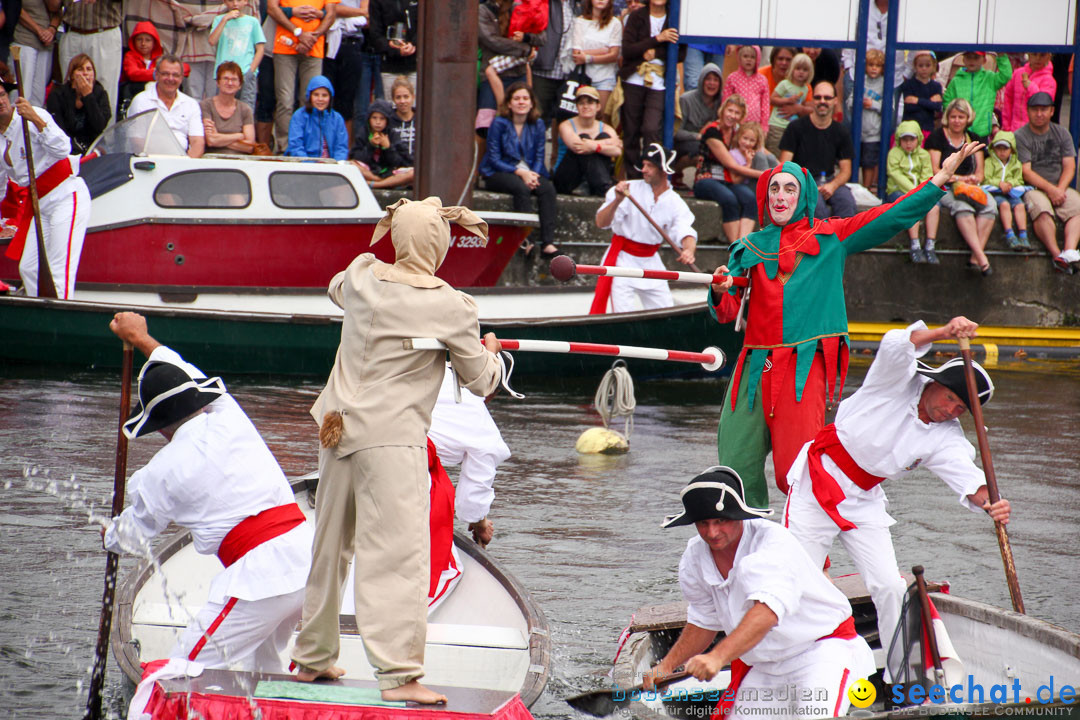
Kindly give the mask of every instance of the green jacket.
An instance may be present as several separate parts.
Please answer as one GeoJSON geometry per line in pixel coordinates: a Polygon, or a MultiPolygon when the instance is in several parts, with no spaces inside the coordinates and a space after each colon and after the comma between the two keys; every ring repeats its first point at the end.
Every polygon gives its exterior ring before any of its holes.
{"type": "Polygon", "coordinates": [[[950,101],[957,98],[964,98],[970,102],[975,112],[975,119],[969,128],[971,132],[986,138],[992,130],[992,115],[997,92],[1008,83],[1012,74],[1011,64],[1005,52],[997,55],[997,72],[992,73],[981,67],[976,73],[970,73],[965,69],[960,69],[949,84],[943,97],[943,107],[947,107],[950,101]]]}
{"type": "Polygon", "coordinates": [[[1015,187],[1026,185],[1022,173],[1022,166],[1018,157],[1015,137],[1012,132],[1004,131],[998,131],[991,142],[995,143],[1003,139],[1008,141],[1011,147],[1011,154],[1007,163],[1003,164],[993,149],[993,145],[988,149],[984,166],[984,184],[1000,188],[1001,182],[1007,182],[1015,187]]]}
{"type": "Polygon", "coordinates": [[[914,131],[921,138],[922,132],[918,122],[913,120],[909,120],[900,123],[896,131],[896,144],[889,152],[887,156],[887,182],[886,191],[888,195],[896,192],[907,193],[926,180],[933,176],[931,161],[928,151],[919,146],[910,154],[904,151],[900,146],[900,133],[904,131],[914,131]]]}

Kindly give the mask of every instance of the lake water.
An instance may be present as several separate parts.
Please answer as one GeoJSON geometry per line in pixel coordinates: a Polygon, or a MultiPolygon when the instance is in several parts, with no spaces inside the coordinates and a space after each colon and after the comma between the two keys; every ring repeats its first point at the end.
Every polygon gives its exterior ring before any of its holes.
{"type": "MultiPolygon", "coordinates": [[[[600,421],[590,407],[596,382],[551,387],[536,379],[519,383],[526,400],[496,397],[490,407],[514,456],[500,468],[492,516],[497,532],[489,551],[529,588],[551,624],[553,652],[550,683],[532,710],[538,718],[568,718],[574,714],[561,698],[600,685],[614,654],[618,635],[638,606],[679,600],[676,566],[692,528],[660,530],[659,521],[679,507],[678,492],[689,478],[715,461],[715,429],[724,385],[715,380],[637,382],[637,407],[630,454],[612,457],[580,456],[573,449],[579,433],[600,421]]],[[[112,374],[41,375],[26,369],[6,371],[0,389],[0,718],[81,718],[97,632],[105,558],[92,515],[108,512],[113,474],[119,378],[112,374]]],[[[1076,516],[1080,515],[1080,373],[1076,366],[1025,364],[1037,371],[996,371],[997,394],[985,411],[999,484],[1015,508],[1009,531],[1028,614],[1080,631],[1080,606],[1073,600],[1080,559],[1076,516]]],[[[950,580],[953,593],[1007,608],[1009,600],[994,530],[985,516],[963,510],[945,484],[926,472],[917,472],[887,486],[897,523],[892,531],[902,569],[923,563],[930,578],[950,580]]],[[[307,472],[316,466],[316,429],[307,412],[322,383],[224,378],[290,476],[307,472]]],[[[125,715],[120,670],[110,662],[105,703],[112,717],[125,715]]],[[[144,464],[164,442],[158,436],[130,444],[129,471],[144,464]]],[[[853,569],[838,544],[832,557],[839,573],[853,569]]],[[[859,384],[865,367],[852,367],[847,393],[859,384]]],[[[974,443],[970,416],[963,420],[974,443]]],[[[782,504],[774,488],[774,508],[782,504]]]]}

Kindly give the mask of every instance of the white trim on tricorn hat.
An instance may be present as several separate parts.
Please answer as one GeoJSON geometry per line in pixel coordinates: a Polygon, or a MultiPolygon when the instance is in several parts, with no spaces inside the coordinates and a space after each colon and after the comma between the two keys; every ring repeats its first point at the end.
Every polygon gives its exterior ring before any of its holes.
{"type": "Polygon", "coordinates": [[[123,425],[123,433],[130,439],[138,438],[166,427],[186,418],[227,393],[225,386],[220,377],[209,378],[191,373],[183,366],[164,360],[155,360],[146,362],[140,373],[138,383],[139,405],[123,425]]]}
{"type": "MultiPolygon", "coordinates": [[[[642,157],[642,162],[647,161],[651,162],[659,168],[667,175],[671,175],[675,172],[672,166],[676,156],[676,152],[674,148],[669,152],[659,143],[655,142],[650,144],[646,151],[642,157]]],[[[642,167],[634,166],[638,172],[642,172],[642,167]]]]}
{"type": "MultiPolygon", "coordinates": [[[[971,406],[970,399],[968,395],[963,358],[958,357],[950,360],[936,368],[919,361],[917,369],[918,373],[946,387],[957,395],[963,401],[970,411],[971,406]]],[[[975,376],[977,392],[981,405],[985,405],[993,397],[994,385],[989,375],[983,367],[976,362],[972,361],[975,376]]]]}
{"type": "Polygon", "coordinates": [[[661,527],[665,528],[692,524],[699,521],[709,519],[740,520],[764,518],[774,514],[771,509],[752,508],[746,504],[743,481],[736,471],[726,466],[713,466],[691,480],[680,494],[684,508],[682,512],[666,517],[661,527]],[[734,499],[735,503],[729,503],[728,498],[734,499]]]}

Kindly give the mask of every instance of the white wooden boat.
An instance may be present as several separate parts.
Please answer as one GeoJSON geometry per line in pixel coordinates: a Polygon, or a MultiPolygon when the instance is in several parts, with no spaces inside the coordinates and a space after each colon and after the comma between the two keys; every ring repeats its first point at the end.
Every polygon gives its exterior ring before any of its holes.
{"type": "MultiPolygon", "coordinates": [[[[548,677],[550,642],[546,619],[525,588],[467,536],[457,534],[454,539],[462,561],[463,574],[456,588],[429,616],[424,683],[447,693],[451,703],[438,709],[443,712],[505,717],[506,708],[518,707],[516,717],[540,696],[548,677]]],[[[126,677],[136,684],[143,675],[142,664],[166,657],[190,618],[205,603],[211,579],[222,569],[218,558],[195,553],[188,532],[175,535],[129,573],[117,588],[112,653],[126,677]]],[[[290,680],[289,676],[224,671],[205,671],[199,678],[161,681],[163,692],[185,697],[197,710],[197,698],[249,694],[259,680],[290,680]]],[[[377,687],[356,628],[355,616],[341,615],[341,655],[337,664],[348,672],[342,686],[365,688],[377,687]]],[[[318,480],[309,476],[294,483],[298,503],[312,522],[315,513],[307,495],[318,480]]],[[[387,708],[333,708],[337,717],[360,718],[364,711],[387,711],[387,708]]],[[[267,714],[273,715],[273,701],[259,700],[267,714]]],[[[313,709],[320,709],[327,703],[312,703],[313,709]]]]}

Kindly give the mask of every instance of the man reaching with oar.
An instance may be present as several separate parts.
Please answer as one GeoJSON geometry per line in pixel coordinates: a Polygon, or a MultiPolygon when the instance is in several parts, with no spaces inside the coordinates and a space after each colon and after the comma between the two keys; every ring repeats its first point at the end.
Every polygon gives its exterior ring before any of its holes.
{"type": "Polygon", "coordinates": [[[666,518],[663,528],[694,524],[698,534],[690,540],[679,564],[679,582],[688,606],[686,624],[677,642],[659,664],[646,673],[642,687],[647,691],[684,663],[687,672],[700,680],[711,680],[730,662],[731,677],[715,717],[745,716],[790,717],[828,717],[844,715],[849,703],[847,690],[852,684],[875,673],[873,654],[866,642],[856,634],[850,606],[843,593],[830,583],[788,530],[764,518],[773,512],[747,504],[741,479],[732,469],[718,465],[695,477],[681,492],[683,512],[666,518]],[[720,630],[726,636],[706,652],[720,630]]]}
{"type": "MultiPolygon", "coordinates": [[[[978,324],[958,316],[942,327],[930,331],[922,321],[886,333],[861,388],[840,404],[835,422],[822,429],[800,452],[787,476],[790,486],[784,521],[819,568],[838,534],[857,568],[875,604],[881,645],[888,651],[899,619],[906,585],[899,572],[889,528],[895,522],[887,513],[888,501],[880,485],[885,479],[899,477],[921,466],[937,475],[959,495],[960,503],[974,511],[985,510],[995,522],[1008,523],[1011,505],[1004,498],[991,505],[983,472],[974,463],[975,450],[965,437],[958,418],[971,407],[961,358],[956,358],[935,369],[918,362],[933,342],[949,338],[974,338],[978,324]]],[[[989,402],[995,389],[985,369],[973,362],[979,405],[989,402]]]]}
{"type": "Polygon", "coordinates": [[[131,440],[159,432],[169,442],[141,469],[133,474],[129,493],[130,505],[101,532],[106,550],[146,555],[150,540],[173,523],[189,530],[198,553],[218,556],[225,568],[212,579],[207,602],[190,622],[169,657],[190,660],[209,668],[237,668],[251,671],[282,672],[284,652],[300,615],[313,535],[280,467],[249,419],[217,377],[209,378],[171,349],[149,336],[145,317],[127,311],[115,315],[109,329],[148,357],[138,377],[138,406],[122,429],[131,440]]]}

